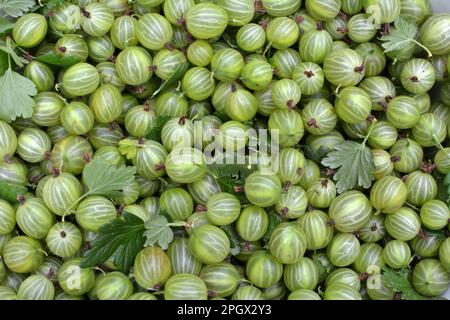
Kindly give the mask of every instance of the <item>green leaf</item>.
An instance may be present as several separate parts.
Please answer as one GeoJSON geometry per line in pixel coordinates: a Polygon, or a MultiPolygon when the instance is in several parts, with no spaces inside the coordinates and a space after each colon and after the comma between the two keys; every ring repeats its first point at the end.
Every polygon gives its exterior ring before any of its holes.
{"type": "Polygon", "coordinates": [[[13,22],[8,19],[4,17],[0,17],[0,34],[3,34],[8,32],[12,30],[14,25],[14,22],[13,22]]]}
{"type": "Polygon", "coordinates": [[[222,191],[230,193],[234,195],[244,204],[248,203],[248,201],[241,189],[244,187],[245,181],[248,175],[257,169],[257,165],[241,164],[229,164],[225,163],[223,164],[213,163],[208,166],[209,172],[214,176],[221,187],[222,191]]]}
{"type": "Polygon", "coordinates": [[[421,230],[425,237],[437,238],[435,239],[437,240],[443,241],[447,238],[443,230],[431,230],[423,228],[421,230]]]}
{"type": "Polygon", "coordinates": [[[230,177],[236,180],[240,179],[244,180],[253,172],[257,169],[257,165],[241,164],[228,164],[226,163],[222,164],[215,163],[208,165],[208,168],[212,174],[219,178],[222,177],[230,177]]]}
{"type": "Polygon", "coordinates": [[[150,246],[159,245],[160,249],[166,250],[171,242],[172,242],[174,237],[173,232],[170,226],[173,225],[177,225],[177,223],[173,224],[169,223],[168,219],[165,216],[159,215],[151,218],[145,222],[145,226],[146,230],[144,233],[145,238],[146,238],[144,246],[150,246]]]}
{"type": "Polygon", "coordinates": [[[124,139],[119,142],[119,146],[118,148],[120,153],[128,159],[130,160],[134,158],[136,156],[138,148],[139,148],[139,141],[135,139],[124,139]]]}
{"type": "Polygon", "coordinates": [[[4,11],[6,15],[13,17],[18,17],[29,11],[35,4],[35,0],[0,0],[0,10],[4,11]]]}
{"type": "Polygon", "coordinates": [[[264,236],[263,239],[266,243],[268,243],[272,234],[272,233],[277,226],[281,223],[283,222],[283,218],[274,210],[272,210],[269,214],[269,225],[268,230],[264,236]]]}
{"type": "Polygon", "coordinates": [[[414,45],[413,41],[416,36],[418,31],[418,27],[416,23],[412,19],[401,17],[394,21],[394,28],[391,29],[390,33],[385,35],[381,36],[380,40],[383,41],[382,46],[385,50],[385,52],[390,52],[407,48],[413,44],[414,45]]]}
{"type": "Polygon", "coordinates": [[[383,43],[382,44],[385,53],[389,52],[400,51],[409,51],[416,45],[418,45],[427,51],[430,57],[432,56],[431,52],[419,42],[415,38],[418,32],[418,25],[413,19],[404,17],[399,17],[394,23],[394,27],[389,34],[382,35],[380,39],[383,43]]]}
{"type": "Polygon", "coordinates": [[[156,97],[158,94],[164,91],[177,82],[186,72],[189,68],[189,62],[188,64],[187,62],[180,65],[171,77],[167,80],[153,93],[152,98],[156,97]]]}
{"type": "Polygon", "coordinates": [[[18,117],[28,118],[32,116],[33,108],[35,104],[33,99],[31,97],[37,94],[37,91],[35,85],[32,81],[13,71],[9,68],[0,78],[0,119],[9,122],[13,121],[18,117]]]}
{"type": "Polygon", "coordinates": [[[47,2],[46,2],[44,6],[47,8],[45,9],[53,9],[66,3],[66,0],[51,0],[47,2]]]}
{"type": "Polygon", "coordinates": [[[85,194],[92,195],[100,195],[113,197],[121,195],[121,190],[134,180],[134,176],[136,172],[135,167],[119,166],[112,165],[105,161],[97,158],[93,160],[88,164],[85,167],[83,171],[83,180],[87,186],[88,192],[85,194]]]}
{"type": "Polygon", "coordinates": [[[214,111],[213,114],[215,116],[221,120],[223,122],[229,121],[230,119],[227,114],[217,111],[214,111]]]}
{"type": "Polygon", "coordinates": [[[28,60],[20,56],[15,52],[14,47],[12,40],[8,37],[7,36],[6,41],[0,41],[0,50],[4,51],[5,52],[12,58],[14,62],[17,66],[22,67],[29,62],[28,60]]]}
{"type": "Polygon", "coordinates": [[[68,56],[60,54],[52,53],[48,53],[48,54],[40,56],[35,58],[35,60],[48,64],[60,67],[65,68],[69,67],[81,61],[80,59],[72,56],[68,56]]]}
{"type": "Polygon", "coordinates": [[[383,271],[382,277],[387,286],[391,288],[394,291],[402,294],[402,298],[406,300],[422,300],[427,299],[418,293],[417,293],[412,285],[410,281],[410,271],[407,269],[402,269],[395,271],[388,267],[383,267],[383,271]]]}
{"type": "Polygon", "coordinates": [[[442,182],[444,188],[446,188],[446,193],[447,197],[445,201],[447,201],[447,203],[449,206],[450,209],[450,171],[444,178],[442,182]]]}
{"type": "Polygon", "coordinates": [[[94,267],[106,261],[114,255],[114,264],[121,272],[127,273],[132,265],[137,254],[142,249],[144,242],[144,233],[145,229],[143,220],[130,213],[124,212],[122,216],[115,219],[104,225],[99,229],[97,237],[91,243],[91,248],[85,254],[80,266],[84,268],[94,267]]]}
{"type": "Polygon", "coordinates": [[[326,157],[330,151],[331,150],[327,147],[322,145],[318,150],[317,150],[306,145],[302,145],[301,147],[305,154],[307,158],[319,164],[321,163],[322,159],[326,157]]]}
{"type": "Polygon", "coordinates": [[[448,197],[449,199],[449,195],[447,192],[447,188],[444,184],[444,180],[445,176],[436,172],[438,170],[434,170],[432,174],[435,179],[436,182],[438,187],[438,191],[437,194],[436,199],[440,200],[444,202],[447,202],[448,197]]]}
{"type": "Polygon", "coordinates": [[[230,253],[234,256],[238,255],[240,252],[240,244],[243,240],[241,239],[237,233],[236,229],[230,225],[225,225],[227,226],[222,226],[220,227],[227,235],[230,241],[230,253]]]}
{"type": "Polygon", "coordinates": [[[11,203],[17,203],[17,196],[22,195],[28,192],[28,190],[25,186],[12,184],[2,181],[0,181],[0,199],[2,199],[11,203]]]}
{"type": "Polygon", "coordinates": [[[168,121],[172,119],[172,117],[168,115],[164,115],[158,117],[149,130],[145,135],[145,138],[148,140],[160,141],[161,137],[161,132],[163,127],[168,121]]]}
{"type": "Polygon", "coordinates": [[[0,50],[0,76],[2,76],[8,68],[8,54],[3,51],[0,50]]]}
{"type": "Polygon", "coordinates": [[[335,146],[332,151],[328,153],[327,157],[323,159],[321,163],[325,166],[337,170],[333,179],[337,181],[336,186],[339,193],[341,193],[359,186],[365,188],[369,188],[372,183],[372,173],[374,169],[373,157],[370,148],[366,147],[365,143],[361,144],[351,141],[345,141],[335,146]]]}

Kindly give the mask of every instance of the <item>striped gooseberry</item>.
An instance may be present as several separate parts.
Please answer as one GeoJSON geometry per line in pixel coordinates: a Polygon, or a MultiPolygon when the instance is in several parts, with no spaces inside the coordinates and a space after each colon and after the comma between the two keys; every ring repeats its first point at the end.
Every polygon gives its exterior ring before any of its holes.
{"type": "Polygon", "coordinates": [[[448,55],[450,52],[449,32],[450,28],[450,14],[446,13],[441,13],[430,16],[422,25],[420,30],[421,38],[421,42],[432,54],[437,55],[448,55]]]}
{"type": "Polygon", "coordinates": [[[240,237],[247,241],[256,241],[261,239],[266,233],[268,229],[269,225],[269,217],[264,209],[256,206],[250,206],[243,209],[242,210],[236,222],[236,230],[240,237]]]}
{"type": "Polygon", "coordinates": [[[300,38],[299,47],[300,56],[303,61],[311,62],[318,64],[322,64],[327,56],[331,53],[332,47],[333,39],[329,33],[323,28],[323,24],[319,22],[317,25],[316,29],[307,32],[300,38]]]}
{"type": "Polygon", "coordinates": [[[405,65],[400,75],[400,79],[403,86],[408,92],[416,94],[420,94],[424,93],[428,91],[432,88],[435,83],[436,78],[436,74],[435,70],[433,66],[428,60],[415,58],[408,61],[405,65]]]}
{"type": "Polygon", "coordinates": [[[55,222],[55,215],[45,206],[44,201],[39,198],[34,198],[24,199],[24,197],[20,197],[20,202],[18,207],[16,211],[16,220],[17,224],[20,228],[26,235],[35,239],[44,239],[55,222]]]}
{"type": "Polygon", "coordinates": [[[407,188],[404,182],[399,178],[391,176],[385,176],[376,181],[372,187],[370,194],[370,200],[372,205],[379,211],[387,214],[396,212],[402,207],[406,200],[407,196],[407,188]]]}
{"type": "Polygon", "coordinates": [[[258,287],[263,288],[268,288],[272,286],[278,282],[282,278],[283,272],[283,265],[268,252],[266,251],[260,251],[262,252],[257,252],[252,255],[247,262],[246,267],[246,273],[249,279],[252,283],[258,287]]]}
{"type": "Polygon", "coordinates": [[[225,297],[229,296],[234,293],[238,286],[242,277],[235,266],[227,262],[223,262],[217,264],[207,265],[203,267],[199,276],[205,283],[208,289],[208,295],[212,297],[225,297]]]}
{"type": "Polygon", "coordinates": [[[362,193],[353,189],[352,191],[346,191],[335,198],[332,202],[329,209],[329,217],[333,220],[336,229],[341,232],[352,232],[356,231],[365,225],[369,219],[372,212],[372,206],[368,198],[362,193]]]}
{"type": "Polygon", "coordinates": [[[24,76],[32,81],[35,85],[38,92],[43,92],[52,90],[55,84],[55,78],[53,70],[50,67],[43,63],[38,61],[33,61],[26,65],[24,72],[24,76]]]}
{"type": "Polygon", "coordinates": [[[94,124],[94,115],[91,109],[85,104],[81,102],[73,101],[63,108],[60,115],[61,119],[61,125],[63,126],[64,130],[71,134],[76,135],[81,135],[85,134],[91,130],[94,124]]]}
{"type": "Polygon", "coordinates": [[[47,21],[44,16],[36,13],[29,13],[22,16],[15,22],[13,27],[12,34],[14,40],[17,45],[21,47],[28,48],[34,47],[40,43],[45,37],[47,33],[48,27],[47,21]]]}
{"type": "Polygon", "coordinates": [[[348,266],[355,262],[359,254],[360,250],[360,243],[357,237],[350,233],[339,233],[333,237],[327,248],[327,253],[328,257],[333,264],[339,267],[343,267],[348,266]]]}
{"type": "Polygon", "coordinates": [[[290,47],[297,42],[299,35],[299,31],[298,27],[293,19],[286,17],[277,17],[270,21],[266,29],[266,33],[268,45],[278,50],[286,49],[290,47]]]}
{"type": "Polygon", "coordinates": [[[134,17],[127,15],[116,17],[110,31],[111,40],[114,46],[122,50],[129,46],[135,46],[138,44],[137,33],[137,21],[134,17]]]}
{"type": "Polygon", "coordinates": [[[307,195],[304,189],[298,186],[289,186],[292,183],[288,182],[285,185],[290,187],[281,193],[276,202],[275,205],[276,212],[283,218],[294,219],[302,216],[305,212],[307,207],[308,201],[307,195]]]}
{"type": "Polygon", "coordinates": [[[187,50],[187,58],[190,63],[196,66],[200,67],[204,67],[210,64],[213,56],[213,50],[211,46],[208,41],[202,40],[196,40],[190,44],[187,50]]]}
{"type": "Polygon", "coordinates": [[[95,273],[93,269],[89,268],[81,268],[80,265],[82,258],[72,258],[74,259],[67,260],[61,267],[58,273],[58,282],[61,287],[66,293],[71,295],[80,296],[90,291],[94,285],[95,279],[95,273]]]}
{"type": "Polygon", "coordinates": [[[376,274],[380,272],[379,270],[385,266],[385,262],[383,258],[383,247],[377,243],[365,243],[361,245],[360,250],[358,256],[353,265],[355,270],[360,273],[367,273],[371,275],[376,274]]]}
{"type": "Polygon", "coordinates": [[[363,43],[358,45],[355,49],[356,52],[360,54],[364,61],[365,73],[365,77],[369,77],[376,76],[382,73],[386,66],[387,60],[381,47],[371,42],[363,43]]]}
{"type": "Polygon", "coordinates": [[[228,225],[234,222],[239,216],[241,212],[241,206],[239,201],[237,197],[229,193],[224,192],[220,192],[210,197],[207,202],[206,206],[207,210],[206,212],[206,216],[211,224],[218,226],[224,225],[228,225]]]}
{"type": "Polygon", "coordinates": [[[81,62],[74,65],[68,68],[64,73],[62,79],[62,86],[67,93],[74,96],[84,96],[89,94],[93,92],[98,87],[100,80],[99,74],[96,68],[90,64],[81,62]]]}
{"type": "Polygon", "coordinates": [[[186,25],[188,32],[198,39],[210,39],[221,35],[228,24],[228,15],[226,10],[221,6],[211,3],[198,3],[187,10],[186,16],[186,25]]]}
{"type": "Polygon", "coordinates": [[[271,235],[269,240],[268,247],[270,254],[283,264],[295,264],[304,256],[308,242],[306,235],[297,222],[285,222],[276,226],[271,235]]]}
{"type": "Polygon", "coordinates": [[[238,47],[247,52],[255,52],[262,48],[266,42],[266,35],[265,30],[258,24],[254,23],[250,23],[241,27],[238,31],[236,36],[236,40],[238,47]]]}
{"type": "Polygon", "coordinates": [[[268,86],[271,82],[273,78],[273,67],[267,62],[259,60],[254,60],[245,64],[242,70],[241,74],[241,78],[240,78],[246,87],[252,90],[259,90],[263,89],[268,86]]]}
{"type": "Polygon", "coordinates": [[[341,8],[341,1],[337,0],[325,0],[323,1],[305,0],[305,4],[307,12],[313,17],[318,20],[328,21],[332,19],[338,15],[341,8]]]}
{"type": "Polygon", "coordinates": [[[82,12],[80,6],[70,3],[65,2],[54,8],[49,16],[49,25],[51,28],[64,34],[73,33],[80,29],[81,25],[82,16],[82,12]]]}
{"type": "Polygon", "coordinates": [[[162,193],[159,201],[160,205],[160,209],[167,213],[174,221],[181,220],[185,220],[192,214],[194,207],[192,198],[186,190],[179,188],[170,188],[162,193]]]}
{"type": "Polygon", "coordinates": [[[328,54],[324,61],[323,68],[326,79],[334,85],[345,87],[357,85],[363,78],[365,73],[364,61],[359,53],[351,49],[342,49],[328,54]]]}
{"type": "Polygon", "coordinates": [[[276,69],[274,71],[277,76],[283,79],[291,79],[292,77],[293,71],[298,64],[301,63],[301,60],[299,52],[291,48],[281,50],[277,50],[269,60],[270,64],[276,69]]]}
{"type": "Polygon", "coordinates": [[[143,288],[151,288],[157,285],[163,285],[171,275],[172,271],[171,263],[169,257],[163,250],[158,247],[148,247],[141,250],[137,255],[134,262],[134,274],[136,282],[143,288]]]}
{"type": "Polygon", "coordinates": [[[324,248],[329,244],[333,236],[333,226],[330,222],[330,219],[326,213],[320,210],[313,210],[307,212],[299,218],[298,223],[300,227],[304,232],[306,236],[307,242],[306,248],[309,250],[316,250],[324,248]]]}
{"type": "Polygon", "coordinates": [[[386,116],[388,121],[394,126],[399,129],[408,129],[414,127],[420,119],[420,111],[418,106],[416,102],[413,98],[406,96],[397,96],[388,103],[387,107],[386,116]]]}
{"type": "Polygon", "coordinates": [[[55,290],[53,283],[46,277],[42,275],[31,275],[22,282],[17,292],[17,300],[53,300],[54,296],[55,290]]]}
{"type": "Polygon", "coordinates": [[[68,258],[73,256],[80,250],[82,243],[82,236],[81,232],[78,227],[73,224],[69,222],[60,222],[53,225],[49,231],[46,239],[46,243],[50,251],[57,256],[64,258],[68,258]]]}
{"type": "Polygon", "coordinates": [[[193,146],[194,138],[194,125],[191,120],[187,119],[184,116],[179,118],[174,118],[168,121],[163,127],[161,133],[161,140],[164,147],[169,152],[176,148],[189,147],[193,146]]]}
{"type": "Polygon", "coordinates": [[[424,155],[422,147],[414,140],[407,138],[402,138],[397,141],[391,148],[389,151],[392,157],[392,161],[394,164],[394,169],[402,173],[409,173],[419,168],[423,159],[424,155]]]}
{"type": "Polygon", "coordinates": [[[410,263],[411,257],[411,250],[407,243],[403,241],[399,240],[393,240],[388,242],[385,246],[383,250],[383,257],[387,265],[392,268],[397,269],[405,267],[410,263]]]}
{"type": "Polygon", "coordinates": [[[210,264],[222,262],[230,252],[230,242],[225,232],[221,229],[212,225],[206,224],[201,226],[200,226],[192,231],[189,238],[189,249],[196,259],[201,262],[206,264],[210,264]]]}
{"type": "Polygon", "coordinates": [[[433,259],[423,259],[414,267],[412,275],[412,283],[415,289],[421,294],[427,296],[436,296],[441,294],[447,290],[450,279],[449,274],[445,270],[439,260],[433,259]]]}
{"type": "Polygon", "coordinates": [[[51,161],[54,167],[61,168],[62,171],[76,175],[82,172],[87,162],[92,158],[93,154],[92,148],[88,141],[84,138],[80,136],[69,135],[54,145],[51,154],[51,161]]]}
{"type": "Polygon", "coordinates": [[[39,241],[26,236],[16,236],[7,241],[3,249],[3,260],[6,267],[11,271],[15,273],[29,273],[34,271],[42,264],[44,257],[44,252],[39,241]]]}
{"type": "Polygon", "coordinates": [[[367,14],[369,14],[378,21],[383,24],[392,22],[398,18],[401,12],[401,0],[366,0],[364,4],[364,9],[367,14]]]}
{"type": "Polygon", "coordinates": [[[246,196],[248,200],[252,203],[257,206],[264,207],[268,207],[273,205],[277,202],[278,198],[282,191],[281,180],[274,174],[266,174],[260,171],[255,171],[246,178],[244,187],[246,196]]]}
{"type": "Polygon", "coordinates": [[[104,197],[100,196],[91,196],[81,201],[76,210],[75,216],[78,223],[83,229],[96,232],[102,225],[108,222],[117,216],[116,209],[113,203],[108,199],[104,197]]]}
{"type": "Polygon", "coordinates": [[[97,37],[88,37],[86,41],[89,51],[89,56],[93,61],[98,62],[103,62],[111,59],[115,51],[115,47],[109,35],[105,35],[97,37]]]}
{"type": "Polygon", "coordinates": [[[114,14],[112,10],[106,5],[102,3],[91,3],[82,8],[82,15],[81,26],[84,31],[90,35],[99,37],[104,35],[109,32],[114,22],[114,14]]]}
{"type": "Polygon", "coordinates": [[[20,133],[17,139],[17,154],[24,160],[31,163],[38,163],[42,161],[50,156],[51,145],[51,141],[49,137],[45,132],[40,129],[34,128],[27,128],[20,133]]]}
{"type": "Polygon", "coordinates": [[[438,190],[437,183],[434,177],[430,173],[421,171],[422,170],[417,170],[405,176],[405,184],[407,188],[407,201],[412,204],[418,206],[422,205],[426,202],[435,198],[437,194],[438,190]]]}
{"type": "Polygon", "coordinates": [[[377,242],[381,240],[386,234],[386,230],[384,224],[384,216],[379,214],[372,214],[367,223],[360,229],[356,233],[357,237],[361,240],[368,243],[377,242]]]}
{"type": "Polygon", "coordinates": [[[284,270],[283,279],[286,286],[290,291],[294,291],[300,289],[315,290],[318,284],[319,280],[319,274],[317,266],[315,262],[311,259],[306,257],[302,257],[299,261],[293,264],[286,265],[284,270]]]}
{"type": "Polygon", "coordinates": [[[131,85],[140,85],[146,82],[151,78],[153,73],[152,64],[152,58],[150,54],[144,48],[135,46],[129,46],[120,52],[117,58],[115,63],[117,72],[121,80],[125,83],[131,85]]]}
{"type": "Polygon", "coordinates": [[[319,208],[328,208],[333,200],[336,196],[336,188],[335,184],[332,180],[325,178],[322,178],[315,180],[307,190],[307,195],[309,203],[314,207],[319,208]]]}
{"type": "Polygon", "coordinates": [[[392,214],[386,215],[385,220],[385,226],[388,233],[394,238],[398,240],[407,241],[412,240],[419,232],[421,224],[419,216],[415,213],[412,209],[403,207],[396,212],[392,214]]]}
{"type": "Polygon", "coordinates": [[[372,104],[369,96],[364,90],[357,87],[346,87],[337,94],[337,98],[335,103],[335,107],[337,115],[344,121],[350,124],[356,124],[361,122],[368,118],[370,114],[372,104]]]}

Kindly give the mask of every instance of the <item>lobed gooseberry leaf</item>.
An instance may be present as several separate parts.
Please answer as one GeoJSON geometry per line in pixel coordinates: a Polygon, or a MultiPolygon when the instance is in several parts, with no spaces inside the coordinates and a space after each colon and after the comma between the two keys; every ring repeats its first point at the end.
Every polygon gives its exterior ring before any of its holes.
{"type": "Polygon", "coordinates": [[[8,54],[3,51],[0,50],[0,76],[1,76],[5,73],[8,68],[8,54]]]}
{"type": "Polygon", "coordinates": [[[0,17],[0,34],[3,34],[8,32],[12,30],[14,26],[14,22],[13,22],[8,19],[4,17],[0,17]]]}
{"type": "Polygon", "coordinates": [[[97,266],[102,263],[106,262],[110,257],[114,256],[114,264],[122,273],[127,273],[132,265],[137,254],[142,248],[145,241],[144,236],[145,227],[142,219],[128,212],[124,212],[121,216],[100,227],[97,237],[90,243],[91,248],[86,252],[80,266],[83,268],[89,268],[97,266]]]}
{"type": "Polygon", "coordinates": [[[226,233],[230,241],[230,253],[234,256],[235,256],[239,254],[241,250],[240,248],[240,244],[243,240],[241,239],[237,233],[236,229],[230,225],[227,225],[219,227],[226,233]]]}
{"type": "Polygon", "coordinates": [[[394,27],[389,34],[382,35],[380,39],[383,43],[382,44],[383,49],[384,47],[386,53],[396,51],[408,51],[411,46],[418,45],[427,51],[430,57],[432,56],[431,52],[419,42],[415,38],[418,32],[418,26],[416,22],[410,18],[400,17],[394,22],[394,27]]]}
{"type": "Polygon", "coordinates": [[[35,1],[33,0],[0,0],[0,10],[3,10],[6,15],[12,17],[17,17],[21,16],[27,12],[35,5],[35,1]]]}
{"type": "Polygon", "coordinates": [[[362,144],[351,141],[345,141],[335,146],[321,162],[323,165],[332,169],[337,169],[334,178],[338,192],[341,193],[359,186],[365,188],[369,188],[372,183],[372,173],[375,168],[371,151],[363,142],[362,144]]]}
{"type": "Polygon", "coordinates": [[[384,272],[383,271],[382,277],[387,286],[396,292],[401,293],[402,299],[407,300],[424,300],[425,298],[415,291],[415,290],[409,279],[410,279],[410,270],[406,269],[402,269],[395,271],[390,268],[386,266],[382,268],[384,272]]]}
{"type": "Polygon", "coordinates": [[[122,195],[121,191],[124,187],[133,181],[136,171],[135,167],[119,166],[112,165],[101,159],[94,159],[86,165],[83,171],[83,178],[88,190],[85,196],[90,195],[117,196],[122,195]]]}
{"type": "Polygon", "coordinates": [[[323,159],[327,156],[330,151],[331,150],[327,147],[322,145],[317,150],[307,145],[302,145],[301,147],[304,152],[306,157],[311,160],[317,163],[318,164],[320,164],[323,159]]]}
{"type": "Polygon", "coordinates": [[[172,117],[168,115],[164,115],[158,117],[149,130],[145,135],[145,138],[148,140],[160,141],[161,137],[161,132],[163,127],[168,121],[172,119],[172,117]]]}
{"type": "Polygon", "coordinates": [[[13,121],[18,117],[28,118],[32,116],[33,110],[35,103],[32,97],[38,93],[34,83],[29,79],[24,77],[10,68],[8,68],[0,78],[0,119],[9,122],[13,121]]]}
{"type": "Polygon", "coordinates": [[[9,56],[17,66],[21,67],[30,62],[26,59],[18,55],[15,50],[15,46],[10,37],[6,37],[6,41],[0,41],[0,50],[8,54],[9,56]]]}
{"type": "Polygon", "coordinates": [[[70,56],[59,54],[53,53],[49,53],[44,55],[36,57],[35,60],[51,65],[64,68],[67,68],[81,61],[80,59],[72,56],[70,56]]]}
{"type": "Polygon", "coordinates": [[[168,249],[169,244],[173,241],[174,237],[173,231],[170,227],[185,226],[185,222],[183,221],[174,222],[170,223],[166,217],[162,215],[158,215],[151,218],[145,222],[145,226],[146,230],[144,233],[145,238],[146,238],[144,246],[152,246],[157,245],[164,250],[168,249]]]}
{"type": "Polygon", "coordinates": [[[159,94],[167,89],[181,79],[182,77],[186,72],[189,68],[189,63],[185,63],[181,64],[169,79],[167,80],[153,93],[152,98],[156,97],[159,94]]]}

